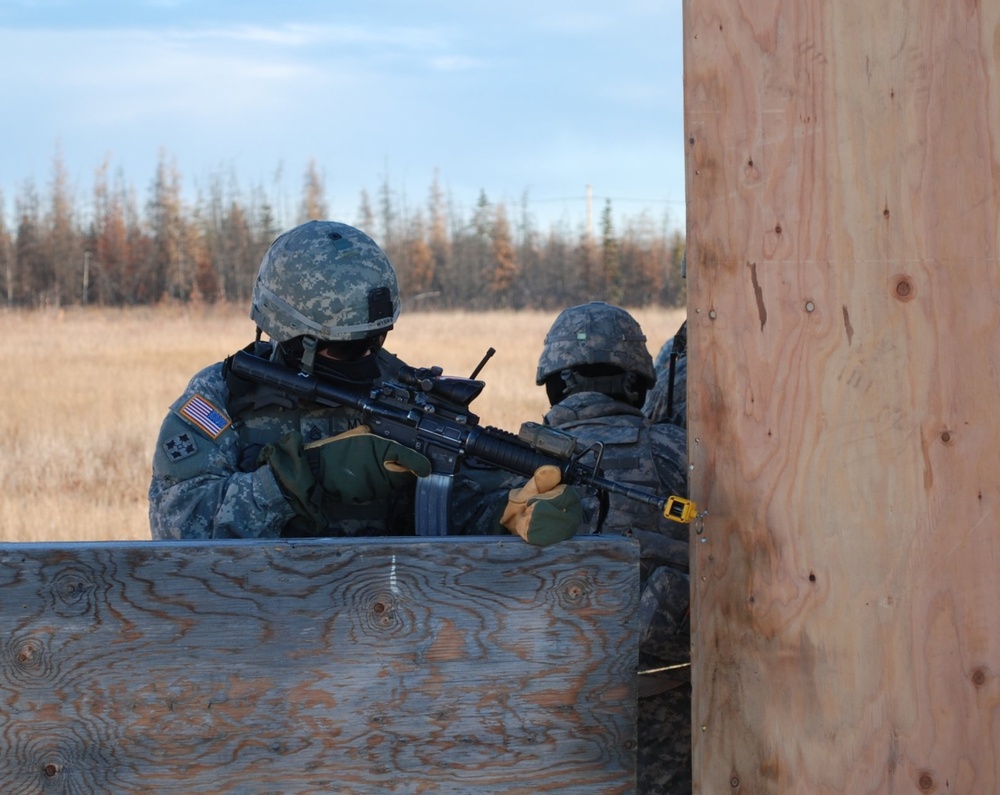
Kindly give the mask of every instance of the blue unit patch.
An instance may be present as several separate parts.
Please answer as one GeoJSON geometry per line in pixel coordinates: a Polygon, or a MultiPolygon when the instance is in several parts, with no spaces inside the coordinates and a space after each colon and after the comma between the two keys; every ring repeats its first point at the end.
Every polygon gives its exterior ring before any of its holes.
{"type": "Polygon", "coordinates": [[[185,403],[179,410],[180,415],[200,428],[213,439],[217,438],[230,426],[230,420],[203,397],[196,394],[185,403]]]}
{"type": "Polygon", "coordinates": [[[198,448],[194,438],[191,434],[185,432],[177,435],[166,441],[162,445],[162,447],[171,461],[179,461],[191,456],[197,452],[198,448]]]}

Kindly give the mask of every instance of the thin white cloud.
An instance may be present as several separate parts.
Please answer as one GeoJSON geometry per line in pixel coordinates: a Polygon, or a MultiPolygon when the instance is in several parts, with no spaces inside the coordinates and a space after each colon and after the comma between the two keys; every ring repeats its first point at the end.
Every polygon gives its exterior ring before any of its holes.
{"type": "Polygon", "coordinates": [[[167,30],[164,34],[178,39],[197,40],[217,43],[227,41],[288,47],[333,46],[372,47],[397,47],[409,50],[423,50],[440,48],[448,46],[449,34],[442,28],[400,27],[367,27],[359,25],[332,25],[328,24],[306,25],[298,23],[289,23],[281,26],[239,25],[225,28],[213,27],[167,30]]]}
{"type": "MultiPolygon", "coordinates": [[[[44,92],[64,115],[74,115],[80,123],[97,122],[110,127],[128,120],[184,116],[177,123],[223,118],[229,113],[256,109],[267,115],[288,106],[284,96],[299,100],[303,85],[356,92],[374,79],[356,60],[347,60],[331,69],[299,56],[285,38],[277,48],[220,47],[220,37],[182,35],[135,30],[79,31],[0,31],[0,60],[19,63],[18,89],[31,93],[44,92]]],[[[245,45],[255,39],[250,35],[236,38],[245,45]]]]}

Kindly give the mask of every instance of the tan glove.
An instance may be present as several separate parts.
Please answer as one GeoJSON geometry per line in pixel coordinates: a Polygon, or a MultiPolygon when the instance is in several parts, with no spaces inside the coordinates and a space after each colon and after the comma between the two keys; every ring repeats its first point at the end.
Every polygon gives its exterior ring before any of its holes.
{"type": "Polygon", "coordinates": [[[499,520],[501,525],[532,545],[547,546],[572,537],[583,522],[583,512],[579,497],[574,489],[561,483],[561,472],[555,465],[545,465],[537,469],[532,477],[524,486],[510,491],[507,504],[499,520]]]}

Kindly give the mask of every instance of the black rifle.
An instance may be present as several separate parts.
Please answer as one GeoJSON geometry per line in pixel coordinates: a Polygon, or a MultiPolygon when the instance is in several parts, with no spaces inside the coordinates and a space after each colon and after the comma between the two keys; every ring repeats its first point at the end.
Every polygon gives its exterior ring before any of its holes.
{"type": "Polygon", "coordinates": [[[418,535],[446,535],[449,527],[448,510],[452,480],[466,458],[473,457],[495,467],[529,478],[542,465],[555,465],[562,474],[562,482],[622,496],[659,508],[666,518],[687,524],[696,516],[695,504],[679,496],[663,497],[640,488],[608,480],[600,475],[601,447],[580,449],[573,436],[537,423],[523,423],[519,436],[498,428],[479,426],[479,418],[468,407],[486,385],[483,381],[442,375],[442,369],[403,367],[395,378],[368,388],[321,379],[240,350],[231,358],[231,371],[247,380],[270,385],[320,405],[350,407],[359,411],[371,432],[421,453],[431,462],[431,475],[417,479],[416,527],[418,535]],[[593,451],[594,463],[583,463],[582,458],[593,451]]]}

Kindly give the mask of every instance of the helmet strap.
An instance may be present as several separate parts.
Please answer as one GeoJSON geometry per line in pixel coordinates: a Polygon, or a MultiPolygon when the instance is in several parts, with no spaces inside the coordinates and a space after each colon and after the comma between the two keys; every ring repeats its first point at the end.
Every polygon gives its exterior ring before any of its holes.
{"type": "Polygon", "coordinates": [[[307,335],[302,337],[302,348],[301,367],[302,371],[309,374],[313,374],[317,344],[317,338],[307,335]]]}
{"type": "Polygon", "coordinates": [[[598,392],[619,399],[623,397],[632,405],[637,406],[643,402],[644,396],[640,396],[637,386],[638,378],[636,372],[630,371],[606,375],[587,376],[575,369],[567,368],[559,372],[559,377],[563,383],[562,397],[581,392],[598,392]]]}

